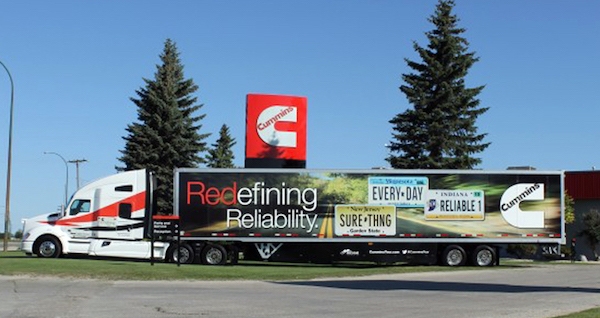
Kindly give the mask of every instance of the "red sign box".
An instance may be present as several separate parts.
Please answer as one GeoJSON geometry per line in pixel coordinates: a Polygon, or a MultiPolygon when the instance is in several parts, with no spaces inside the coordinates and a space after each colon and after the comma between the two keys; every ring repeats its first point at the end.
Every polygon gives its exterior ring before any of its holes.
{"type": "Polygon", "coordinates": [[[306,161],[306,143],[307,99],[303,97],[278,95],[247,94],[246,137],[246,158],[260,158],[298,160],[306,161]]]}

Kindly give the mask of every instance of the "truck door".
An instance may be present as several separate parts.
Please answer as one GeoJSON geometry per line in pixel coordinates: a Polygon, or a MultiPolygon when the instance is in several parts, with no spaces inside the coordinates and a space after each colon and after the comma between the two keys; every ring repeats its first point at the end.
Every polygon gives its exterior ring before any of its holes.
{"type": "Polygon", "coordinates": [[[66,216],[63,220],[73,225],[72,227],[68,227],[67,230],[71,238],[78,239],[86,239],[92,237],[92,229],[91,224],[92,216],[88,214],[91,212],[91,204],[90,200],[82,199],[75,199],[71,204],[66,216]]]}

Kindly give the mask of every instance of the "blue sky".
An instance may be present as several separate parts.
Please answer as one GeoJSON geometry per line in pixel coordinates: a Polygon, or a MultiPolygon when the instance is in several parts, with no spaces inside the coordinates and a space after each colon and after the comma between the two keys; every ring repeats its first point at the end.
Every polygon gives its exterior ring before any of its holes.
{"type": "MultiPolygon", "coordinates": [[[[236,165],[244,165],[245,95],[251,93],[296,95],[308,98],[308,134],[307,167],[362,169],[386,165],[386,144],[391,138],[390,118],[410,107],[399,88],[402,74],[409,72],[403,58],[418,60],[411,43],[427,44],[424,32],[433,29],[428,20],[437,1],[388,0],[224,1],[137,1],[6,1],[0,6],[0,60],[11,70],[15,88],[11,216],[13,232],[20,227],[20,219],[56,210],[64,199],[65,165],[58,156],[44,154],[44,150],[59,153],[67,160],[88,159],[80,168],[81,184],[114,173],[124,143],[125,127],[137,119],[136,109],[130,99],[144,85],[143,78],[152,78],[166,39],[171,38],[177,44],[186,75],[200,87],[196,94],[203,107],[200,113],[206,114],[201,133],[213,133],[208,142],[215,142],[220,126],[227,123],[236,142],[236,165]]],[[[460,19],[459,26],[468,29],[464,35],[481,60],[473,66],[466,80],[469,86],[487,85],[479,98],[490,110],[478,120],[479,131],[486,134],[491,146],[481,154],[482,169],[503,170],[510,166],[534,166],[541,170],[587,170],[600,165],[598,127],[600,104],[597,97],[600,69],[599,1],[517,0],[494,1],[458,0],[454,12],[460,19]]],[[[8,76],[0,69],[0,212],[4,211],[10,92],[8,76]]],[[[75,166],[69,163],[69,194],[75,190],[75,166]]]]}

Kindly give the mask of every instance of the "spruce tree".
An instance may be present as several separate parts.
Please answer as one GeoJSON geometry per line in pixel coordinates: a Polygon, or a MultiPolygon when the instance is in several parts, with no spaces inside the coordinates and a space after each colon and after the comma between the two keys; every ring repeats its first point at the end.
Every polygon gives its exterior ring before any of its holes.
{"type": "Polygon", "coordinates": [[[212,148],[208,150],[208,154],[206,157],[207,162],[207,166],[213,168],[233,168],[235,167],[233,163],[234,157],[233,153],[232,148],[236,143],[235,139],[230,136],[229,129],[227,125],[223,124],[219,132],[219,138],[216,143],[212,144],[212,148]]]}
{"type": "Polygon", "coordinates": [[[201,126],[200,122],[206,115],[195,115],[203,105],[197,104],[197,98],[191,95],[199,89],[192,79],[185,79],[182,65],[176,45],[173,41],[167,39],[164,45],[164,49],[160,57],[162,64],[156,66],[156,72],[153,80],[144,79],[145,87],[136,90],[137,97],[130,100],[137,106],[138,114],[138,121],[127,126],[126,130],[128,134],[122,138],[126,141],[125,149],[120,151],[123,155],[119,159],[125,166],[116,168],[120,170],[129,170],[145,168],[154,172],[157,178],[157,188],[155,192],[157,199],[157,213],[162,214],[172,214],[173,171],[174,167],[193,167],[205,162],[201,154],[207,149],[204,141],[210,134],[199,134],[201,126]]]}
{"type": "Polygon", "coordinates": [[[429,43],[425,49],[414,42],[413,46],[423,62],[405,60],[412,73],[401,75],[405,84],[399,88],[414,107],[396,115],[390,122],[393,126],[392,140],[388,146],[390,154],[386,159],[393,168],[412,169],[471,169],[481,163],[481,159],[472,156],[488,148],[490,143],[482,142],[486,135],[477,133],[476,119],[489,108],[479,107],[480,102],[477,96],[485,86],[466,88],[464,79],[470,68],[478,59],[473,52],[468,52],[468,41],[460,35],[466,30],[457,26],[458,18],[451,13],[455,3],[450,0],[439,0],[435,12],[428,20],[436,27],[431,31],[425,33],[429,43]]]}

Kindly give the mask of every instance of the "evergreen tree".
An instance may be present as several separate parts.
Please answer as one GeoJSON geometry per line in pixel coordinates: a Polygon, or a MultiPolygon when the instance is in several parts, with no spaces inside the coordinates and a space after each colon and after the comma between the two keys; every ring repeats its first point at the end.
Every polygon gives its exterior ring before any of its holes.
{"type": "Polygon", "coordinates": [[[235,139],[230,136],[229,129],[227,125],[223,124],[219,132],[219,138],[216,143],[212,144],[212,148],[208,150],[208,154],[206,157],[207,162],[207,166],[213,168],[233,168],[235,167],[233,163],[234,157],[233,153],[232,148],[236,143],[235,139]]]}
{"type": "Polygon", "coordinates": [[[422,60],[422,63],[404,59],[413,72],[409,74],[403,74],[402,78],[405,83],[400,88],[414,108],[399,114],[389,121],[393,126],[392,140],[388,146],[390,154],[387,160],[393,168],[470,169],[481,163],[481,159],[471,156],[481,152],[490,145],[482,141],[487,134],[478,134],[475,123],[478,116],[486,112],[489,108],[479,108],[479,101],[476,97],[484,87],[466,88],[464,79],[469,69],[478,59],[473,52],[469,53],[467,40],[460,35],[466,30],[457,27],[458,18],[451,13],[455,3],[451,0],[439,0],[434,14],[428,20],[435,26],[434,30],[425,33],[429,43],[426,48],[419,46],[416,42],[412,45],[422,60]]]}
{"type": "Polygon", "coordinates": [[[122,138],[126,141],[125,149],[120,151],[123,155],[119,159],[125,166],[116,168],[120,170],[129,170],[145,168],[154,172],[158,180],[155,193],[157,197],[157,213],[162,214],[172,214],[173,171],[174,167],[193,167],[205,161],[199,154],[206,150],[206,142],[202,142],[210,134],[199,134],[202,124],[198,123],[206,116],[194,114],[204,105],[196,103],[198,98],[191,96],[198,88],[191,79],[184,79],[183,66],[180,60],[176,45],[173,41],[167,39],[160,57],[162,64],[158,66],[153,80],[144,79],[146,86],[136,91],[137,97],[130,100],[138,107],[138,121],[128,125],[126,129],[128,135],[122,138]]]}

